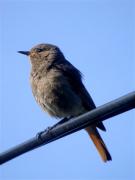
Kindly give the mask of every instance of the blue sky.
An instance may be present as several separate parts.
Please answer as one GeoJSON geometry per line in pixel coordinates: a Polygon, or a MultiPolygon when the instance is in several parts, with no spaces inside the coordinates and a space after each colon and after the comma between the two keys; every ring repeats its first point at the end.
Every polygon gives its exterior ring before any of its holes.
{"type": "MultiPolygon", "coordinates": [[[[43,112],[36,103],[32,95],[29,80],[30,65],[28,58],[17,53],[18,50],[28,50],[33,46],[39,43],[51,43],[59,46],[69,61],[84,73],[84,83],[94,100],[97,106],[101,105],[134,90],[134,65],[135,57],[134,50],[135,46],[134,31],[134,16],[133,12],[135,8],[134,4],[132,0],[63,0],[19,0],[0,0],[0,18],[1,23],[0,34],[1,41],[0,46],[0,91],[1,105],[0,103],[1,142],[0,151],[3,151],[34,136],[38,132],[57,122],[43,112]]],[[[135,115],[134,111],[130,111],[104,122],[107,129],[107,133],[101,132],[102,136],[108,147],[114,161],[105,164],[101,160],[95,148],[85,132],[83,130],[28,153],[13,160],[0,167],[0,180],[28,180],[32,179],[39,180],[56,180],[86,180],[103,180],[131,180],[135,178],[134,168],[135,166],[135,143],[134,139],[135,119],[135,115]]]]}

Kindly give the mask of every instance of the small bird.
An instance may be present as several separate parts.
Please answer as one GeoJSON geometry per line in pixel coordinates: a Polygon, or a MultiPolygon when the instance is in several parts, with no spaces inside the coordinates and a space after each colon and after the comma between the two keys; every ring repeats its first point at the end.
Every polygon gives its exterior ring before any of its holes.
{"type": "MultiPolygon", "coordinates": [[[[45,111],[49,113],[52,117],[60,118],[75,117],[93,109],[96,107],[90,95],[86,89],[82,81],[82,76],[81,72],[68,61],[66,59],[61,51],[57,46],[50,44],[39,44],[34,47],[29,51],[17,51],[20,53],[29,56],[32,67],[31,69],[30,80],[33,94],[37,102],[42,108],[45,111]]],[[[104,162],[112,160],[111,156],[106,146],[97,129],[98,128],[106,132],[106,130],[102,122],[97,123],[85,128],[97,149],[101,157],[104,162]]]]}

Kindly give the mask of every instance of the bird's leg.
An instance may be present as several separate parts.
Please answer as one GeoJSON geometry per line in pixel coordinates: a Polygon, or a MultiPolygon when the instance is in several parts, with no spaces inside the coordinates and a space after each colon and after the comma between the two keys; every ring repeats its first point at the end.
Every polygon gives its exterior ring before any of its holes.
{"type": "Polygon", "coordinates": [[[53,128],[59,125],[64,123],[70,119],[66,117],[62,119],[59,121],[59,122],[52,126],[52,128],[53,128]]]}
{"type": "Polygon", "coordinates": [[[73,116],[69,116],[71,117],[66,117],[62,119],[57,123],[51,127],[51,129],[58,126],[59,125],[63,124],[64,123],[73,118],[73,116]]]}

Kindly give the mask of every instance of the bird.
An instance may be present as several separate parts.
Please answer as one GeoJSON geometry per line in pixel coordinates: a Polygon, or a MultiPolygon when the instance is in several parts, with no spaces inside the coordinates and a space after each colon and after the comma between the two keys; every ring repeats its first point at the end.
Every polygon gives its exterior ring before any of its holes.
{"type": "MultiPolygon", "coordinates": [[[[71,117],[75,117],[92,110],[96,108],[95,104],[91,96],[88,92],[83,83],[82,77],[82,73],[66,59],[63,53],[58,46],[52,44],[46,43],[42,43],[35,46],[28,51],[19,51],[17,52],[25,55],[29,57],[31,65],[30,82],[33,94],[37,102],[45,112],[46,112],[51,116],[57,119],[71,117]]],[[[112,158],[100,134],[99,133],[98,128],[104,131],[106,131],[105,125],[101,122],[99,122],[85,128],[89,136],[93,142],[102,160],[105,162],[112,160],[112,158]]]]}

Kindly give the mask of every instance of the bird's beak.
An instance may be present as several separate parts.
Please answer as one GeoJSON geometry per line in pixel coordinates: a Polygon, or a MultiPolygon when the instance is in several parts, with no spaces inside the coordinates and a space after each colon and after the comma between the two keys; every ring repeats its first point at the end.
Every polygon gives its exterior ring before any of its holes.
{"type": "Polygon", "coordinates": [[[19,51],[17,52],[28,56],[30,55],[30,51],[19,51]]]}

